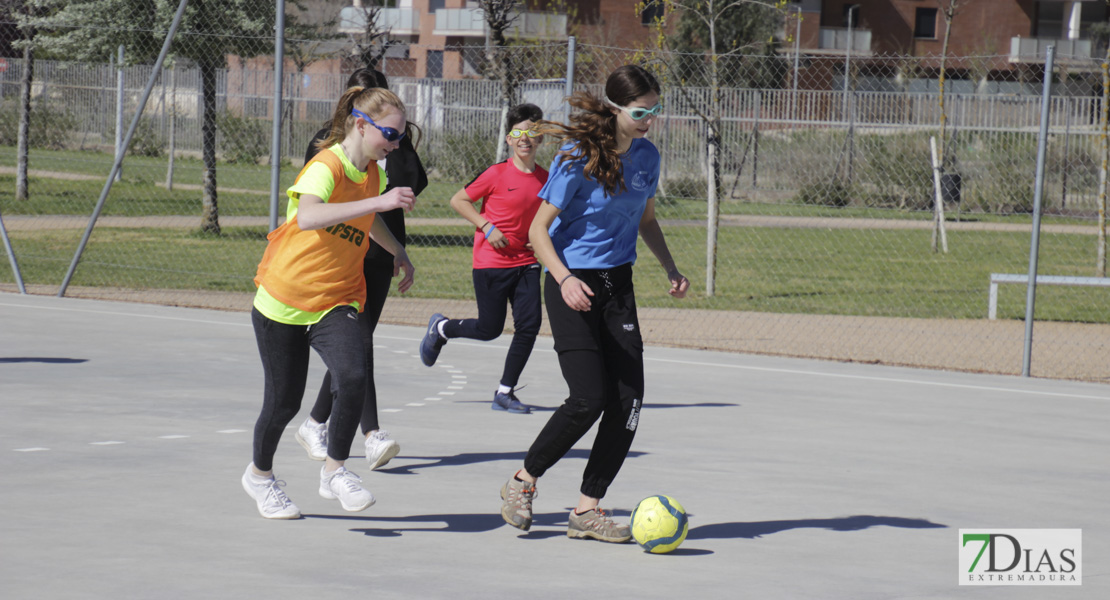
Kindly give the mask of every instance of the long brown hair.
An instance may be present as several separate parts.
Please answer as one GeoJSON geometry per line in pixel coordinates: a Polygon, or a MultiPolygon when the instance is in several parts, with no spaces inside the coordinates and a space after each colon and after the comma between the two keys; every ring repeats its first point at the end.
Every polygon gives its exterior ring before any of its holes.
{"type": "Polygon", "coordinates": [[[340,98],[329,124],[329,130],[327,136],[316,144],[317,149],[322,150],[342,141],[355,125],[356,119],[351,113],[355,108],[373,118],[382,117],[386,111],[386,107],[391,106],[403,112],[406,108],[399,97],[387,89],[355,86],[348,88],[340,98]]]}
{"type": "MultiPolygon", "coordinates": [[[[587,92],[579,91],[568,98],[569,104],[579,110],[570,116],[570,126],[545,120],[538,128],[542,133],[551,133],[575,143],[573,147],[558,154],[565,161],[585,160],[584,175],[600,183],[606,193],[610,195],[625,191],[621,156],[617,149],[617,116],[603,100],[587,92]]],[[[650,92],[660,93],[661,89],[657,80],[651,73],[636,65],[626,65],[617,69],[607,78],[604,96],[619,106],[626,106],[637,98],[650,92]]]]}

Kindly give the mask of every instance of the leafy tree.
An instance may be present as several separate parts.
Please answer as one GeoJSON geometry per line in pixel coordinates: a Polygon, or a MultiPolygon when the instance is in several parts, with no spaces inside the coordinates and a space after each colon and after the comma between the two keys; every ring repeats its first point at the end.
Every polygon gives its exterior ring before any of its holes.
{"type": "MultiPolygon", "coordinates": [[[[201,230],[219,235],[216,156],[217,112],[217,74],[220,69],[226,68],[228,55],[250,57],[272,52],[275,17],[272,4],[255,0],[191,0],[171,49],[177,58],[190,60],[197,65],[201,75],[203,186],[201,230]]],[[[51,16],[39,20],[41,46],[48,52],[67,59],[94,62],[106,62],[120,44],[126,47],[127,61],[140,64],[154,62],[179,3],[170,0],[38,0],[43,4],[58,8],[51,16]]]]}

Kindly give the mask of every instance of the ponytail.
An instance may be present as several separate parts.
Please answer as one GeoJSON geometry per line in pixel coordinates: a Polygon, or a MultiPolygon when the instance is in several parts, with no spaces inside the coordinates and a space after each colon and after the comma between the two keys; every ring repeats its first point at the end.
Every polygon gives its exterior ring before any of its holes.
{"type": "Polygon", "coordinates": [[[542,133],[552,134],[575,144],[569,149],[560,151],[557,155],[565,161],[585,161],[583,172],[587,179],[597,181],[608,195],[615,195],[626,190],[623,175],[623,165],[620,154],[617,150],[616,127],[616,116],[598,97],[580,90],[568,98],[569,105],[579,110],[570,117],[571,125],[548,121],[540,121],[535,128],[542,133]]]}

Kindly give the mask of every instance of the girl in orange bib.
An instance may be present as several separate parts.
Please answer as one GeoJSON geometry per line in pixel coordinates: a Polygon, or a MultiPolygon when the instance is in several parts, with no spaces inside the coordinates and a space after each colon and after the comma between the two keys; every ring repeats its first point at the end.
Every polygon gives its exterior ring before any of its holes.
{"type": "Polygon", "coordinates": [[[269,234],[269,242],[254,280],[258,288],[251,315],[265,375],[263,406],[254,431],[253,460],[242,477],[243,488],[254,498],[261,516],[274,519],[298,518],[301,514],[272,473],[272,460],[282,433],[299,411],[307,377],[310,349],[316,351],[332,374],[332,388],[335,398],[328,424],[328,456],[321,471],[319,493],[325,499],[337,499],[346,511],[361,511],[375,503],[372,494],[361,486],[361,479],[343,466],[357,431],[366,381],[365,350],[358,322],[366,294],[363,260],[371,238],[394,256],[394,274],[405,273],[397,288],[403,293],[412,285],[414,268],[403,247],[375,214],[399,208],[410,212],[416,199],[410,188],[400,187],[383,194],[386,178],[376,163],[399,146],[406,124],[404,105],[397,96],[385,89],[350,87],[339,100],[329,136],[320,143],[321,151],[302,169],[288,193],[289,201],[285,223],[269,234]]]}

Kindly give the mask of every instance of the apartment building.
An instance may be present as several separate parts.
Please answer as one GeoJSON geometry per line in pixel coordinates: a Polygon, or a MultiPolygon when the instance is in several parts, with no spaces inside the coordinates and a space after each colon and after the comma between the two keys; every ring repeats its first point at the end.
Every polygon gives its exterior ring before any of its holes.
{"type": "MultiPolygon", "coordinates": [[[[389,46],[382,58],[387,74],[413,77],[458,78],[478,75],[476,61],[486,44],[489,30],[482,11],[475,0],[392,0],[386,8],[377,9],[377,28],[389,30],[389,46]]],[[[649,26],[655,16],[664,14],[662,2],[650,6],[644,14],[637,14],[637,0],[531,0],[507,32],[508,36],[540,43],[552,41],[561,42],[573,34],[580,42],[619,47],[639,47],[649,42],[653,33],[649,26]]],[[[364,33],[370,0],[355,0],[340,13],[339,32],[356,37],[364,33]]]]}
{"type": "MultiPolygon", "coordinates": [[[[1045,46],[1055,44],[1058,57],[1078,60],[1089,59],[1105,51],[1105,44],[1097,48],[1092,37],[1092,26],[1108,21],[1107,3],[1102,0],[962,0],[952,20],[948,54],[954,56],[997,56],[1003,59],[999,65],[1043,62],[1045,46]]],[[[790,5],[792,13],[801,15],[800,35],[794,47],[805,55],[842,55],[850,51],[856,56],[875,55],[940,56],[946,27],[944,7],[949,1],[931,0],[803,0],[790,5]],[[852,37],[849,49],[849,28],[852,37]]]]}

